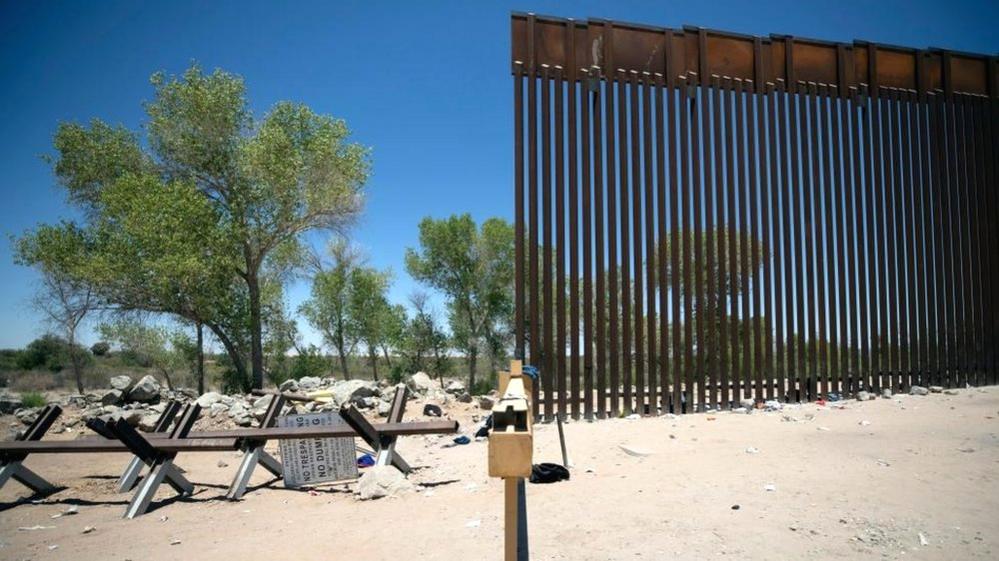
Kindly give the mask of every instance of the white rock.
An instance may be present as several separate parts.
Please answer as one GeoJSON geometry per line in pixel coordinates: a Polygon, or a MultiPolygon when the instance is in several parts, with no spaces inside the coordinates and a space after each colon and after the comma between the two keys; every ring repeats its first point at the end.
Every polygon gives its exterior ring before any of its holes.
{"type": "Polygon", "coordinates": [[[360,478],[357,485],[357,493],[361,500],[367,500],[385,497],[396,497],[414,491],[414,486],[399,470],[391,466],[375,466],[368,469],[360,478]]]}
{"type": "Polygon", "coordinates": [[[315,377],[306,376],[299,379],[297,385],[299,390],[304,391],[310,391],[318,389],[321,386],[322,382],[321,378],[315,377]]]}
{"type": "Polygon", "coordinates": [[[161,388],[159,382],[152,375],[146,375],[135,384],[128,392],[128,401],[151,402],[158,400],[161,388]]]}
{"type": "Polygon", "coordinates": [[[445,392],[455,396],[459,396],[464,393],[466,389],[464,384],[457,380],[452,380],[446,385],[445,392]]]}
{"type": "Polygon", "coordinates": [[[910,395],[920,396],[924,396],[930,393],[928,389],[924,387],[918,386],[912,386],[910,389],[910,395]]]}
{"type": "Polygon", "coordinates": [[[417,372],[409,377],[406,382],[411,391],[417,394],[423,395],[431,391],[440,390],[440,384],[424,372],[417,372]]]}
{"type": "Polygon", "coordinates": [[[360,380],[349,380],[335,383],[332,389],[332,393],[334,401],[339,404],[344,404],[357,402],[366,397],[377,397],[377,385],[371,382],[360,380]]]}
{"type": "Polygon", "coordinates": [[[159,418],[159,414],[154,414],[150,415],[146,415],[140,418],[138,425],[139,430],[145,432],[151,432],[154,430],[159,418]]]}
{"type": "Polygon", "coordinates": [[[199,406],[203,409],[209,409],[215,404],[221,401],[223,397],[221,393],[215,392],[207,392],[199,397],[196,401],[199,406]]]}
{"type": "Polygon", "coordinates": [[[127,392],[131,388],[133,384],[133,380],[129,376],[125,375],[121,375],[117,376],[114,376],[109,379],[109,383],[112,388],[123,392],[127,392]]]}

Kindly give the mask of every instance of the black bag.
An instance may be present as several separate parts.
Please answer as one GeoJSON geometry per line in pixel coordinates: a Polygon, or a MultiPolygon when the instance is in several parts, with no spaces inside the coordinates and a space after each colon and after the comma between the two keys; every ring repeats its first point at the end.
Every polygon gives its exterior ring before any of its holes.
{"type": "Polygon", "coordinates": [[[542,484],[553,483],[564,480],[570,480],[570,474],[568,469],[561,465],[553,463],[542,463],[532,465],[532,472],[530,478],[530,483],[538,483],[542,484]]]}

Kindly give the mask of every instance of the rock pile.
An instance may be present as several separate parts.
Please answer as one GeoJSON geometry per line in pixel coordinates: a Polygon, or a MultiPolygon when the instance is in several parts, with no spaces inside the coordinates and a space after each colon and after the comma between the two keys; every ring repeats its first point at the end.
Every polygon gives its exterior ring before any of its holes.
{"type": "MultiPolygon", "coordinates": [[[[109,388],[81,394],[70,394],[58,401],[66,411],[61,418],[63,427],[57,432],[81,425],[91,418],[110,420],[123,419],[142,431],[152,431],[159,416],[171,400],[185,404],[196,401],[203,410],[198,425],[203,428],[207,425],[219,428],[233,426],[250,427],[263,418],[273,396],[228,395],[213,391],[199,395],[191,389],[167,389],[154,376],[146,375],[137,380],[124,374],[109,379],[109,388]]],[[[343,405],[350,404],[383,417],[387,416],[397,387],[384,380],[378,383],[364,380],[336,380],[330,377],[304,377],[279,384],[279,391],[295,393],[319,392],[325,400],[296,404],[299,411],[306,412],[336,410],[343,405]]],[[[423,371],[408,377],[405,382],[410,391],[410,397],[441,408],[455,402],[476,404],[486,412],[492,408],[494,397],[487,395],[472,397],[462,382],[450,381],[445,388],[423,371]]],[[[12,395],[0,395],[0,414],[14,414],[21,423],[28,425],[36,418],[41,408],[25,408],[19,397],[12,395]]]]}

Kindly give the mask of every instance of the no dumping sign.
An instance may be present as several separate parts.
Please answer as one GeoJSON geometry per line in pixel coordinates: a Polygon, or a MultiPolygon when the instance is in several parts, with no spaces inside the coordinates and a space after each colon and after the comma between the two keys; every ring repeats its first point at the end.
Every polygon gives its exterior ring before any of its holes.
{"type": "MultiPolygon", "coordinates": [[[[286,439],[280,441],[280,451],[284,472],[284,485],[291,488],[319,483],[358,478],[354,437],[331,438],[286,439]]],[[[278,426],[286,428],[315,427],[344,424],[342,419],[335,411],[284,416],[277,419],[278,426]]]]}

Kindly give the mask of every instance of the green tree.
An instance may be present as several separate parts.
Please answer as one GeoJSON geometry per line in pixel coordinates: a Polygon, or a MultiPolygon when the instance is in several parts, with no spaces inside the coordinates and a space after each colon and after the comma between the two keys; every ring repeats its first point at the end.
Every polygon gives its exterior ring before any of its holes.
{"type": "Polygon", "coordinates": [[[121,309],[171,313],[209,328],[223,345],[238,376],[246,377],[248,361],[253,386],[262,386],[264,371],[263,335],[268,282],[280,282],[280,275],[268,278],[289,254],[301,253],[301,236],[313,230],[338,230],[347,226],[361,209],[361,191],[369,172],[368,149],[348,140],[349,132],[344,121],[317,114],[302,104],[279,102],[260,120],[249,111],[242,78],[219,70],[208,75],[195,65],[179,77],[153,75],[154,99],[147,104],[146,143],[129,130],[94,120],[88,127],[70,123],[60,125],[55,138],[54,172],[71,200],[86,215],[83,224],[68,222],[55,226],[43,226],[18,240],[19,262],[38,267],[61,267],[60,271],[94,289],[105,303],[121,309]]]}
{"type": "Polygon", "coordinates": [[[369,363],[372,369],[373,379],[378,382],[377,359],[379,350],[388,342],[388,323],[391,318],[392,308],[387,299],[386,295],[389,285],[389,275],[373,268],[357,267],[352,272],[350,279],[349,315],[352,320],[347,323],[356,329],[356,339],[367,347],[369,363]]]}
{"type": "Polygon", "coordinates": [[[77,388],[80,393],[84,393],[83,372],[90,359],[90,355],[77,343],[77,332],[85,317],[97,307],[96,299],[90,288],[86,285],[52,267],[43,267],[42,272],[42,280],[33,302],[35,309],[43,313],[46,321],[59,331],[65,342],[65,353],[72,369],[77,388]]]}
{"type": "Polygon", "coordinates": [[[468,388],[474,388],[477,360],[492,326],[509,322],[512,296],[514,233],[511,225],[500,218],[487,219],[479,229],[469,214],[463,214],[439,220],[424,218],[420,224],[420,249],[406,249],[406,268],[414,278],[443,292],[447,298],[453,345],[467,356],[469,368],[468,388]]]}
{"type": "Polygon", "coordinates": [[[313,264],[316,271],[313,276],[310,298],[302,303],[299,310],[313,328],[320,332],[325,343],[336,352],[345,378],[350,379],[348,360],[357,343],[357,330],[351,312],[351,282],[354,272],[358,267],[359,257],[347,243],[338,240],[331,243],[328,249],[331,259],[331,264],[325,265],[319,262],[313,264]]]}
{"type": "Polygon", "coordinates": [[[160,373],[171,390],[175,388],[173,374],[190,368],[192,362],[188,347],[194,346],[186,344],[176,345],[170,344],[176,337],[174,332],[163,326],[148,324],[140,319],[130,318],[121,318],[112,322],[102,324],[97,328],[103,339],[118,345],[122,352],[141,365],[153,368],[160,373]]]}

